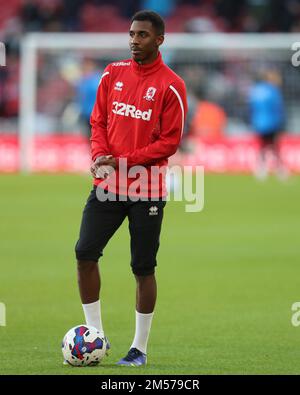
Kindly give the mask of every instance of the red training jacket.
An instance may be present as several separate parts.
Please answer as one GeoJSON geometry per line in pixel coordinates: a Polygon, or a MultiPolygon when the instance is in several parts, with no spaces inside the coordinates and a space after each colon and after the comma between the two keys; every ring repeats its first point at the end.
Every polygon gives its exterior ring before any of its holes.
{"type": "Polygon", "coordinates": [[[91,141],[92,159],[95,160],[98,156],[110,154],[117,158],[117,168],[115,173],[111,174],[108,180],[94,178],[94,183],[121,195],[137,195],[147,197],[161,197],[166,195],[165,180],[164,174],[169,157],[175,153],[180,142],[183,130],[187,107],[186,91],[184,81],[164,63],[160,53],[157,58],[152,64],[142,65],[131,59],[109,64],[105,69],[100,81],[95,104],[91,116],[91,122],[92,130],[91,141]],[[134,186],[143,178],[140,173],[130,174],[139,168],[131,168],[137,165],[145,166],[144,175],[149,177],[134,193],[134,186]],[[121,166],[121,158],[126,158],[130,173],[122,173],[121,166]],[[156,166],[158,170],[162,169],[161,175],[151,172],[151,166],[156,166]]]}

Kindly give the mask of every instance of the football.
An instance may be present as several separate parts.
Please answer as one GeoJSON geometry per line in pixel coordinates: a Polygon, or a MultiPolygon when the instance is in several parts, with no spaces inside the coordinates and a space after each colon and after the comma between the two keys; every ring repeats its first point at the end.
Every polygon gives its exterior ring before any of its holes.
{"type": "Polygon", "coordinates": [[[106,354],[106,343],[105,339],[101,335],[99,331],[94,327],[86,325],[80,325],[70,329],[66,334],[63,339],[62,346],[62,351],[65,361],[69,364],[73,366],[78,366],[82,367],[84,366],[95,365],[101,362],[106,354]]]}

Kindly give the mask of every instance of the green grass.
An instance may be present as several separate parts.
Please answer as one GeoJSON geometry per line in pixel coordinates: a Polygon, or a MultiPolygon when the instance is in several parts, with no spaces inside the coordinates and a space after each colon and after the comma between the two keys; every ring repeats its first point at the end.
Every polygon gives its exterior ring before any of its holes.
{"type": "Polygon", "coordinates": [[[300,327],[291,326],[291,305],[300,298],[300,178],[294,177],[284,184],[272,178],[261,184],[247,176],[205,176],[205,209],[199,213],[184,213],[184,203],[167,203],[157,272],[158,286],[158,298],[148,350],[149,363],[146,368],[134,369],[115,366],[115,362],[127,352],[134,334],[135,284],[129,265],[129,238],[125,222],[111,241],[101,262],[102,281],[102,316],[105,330],[112,344],[111,355],[100,366],[92,368],[74,368],[62,366],[61,339],[68,329],[84,321],[77,287],[76,270],[73,250],[78,234],[82,208],[90,189],[90,179],[84,176],[56,175],[37,175],[31,176],[1,175],[0,180],[0,224],[0,301],[7,305],[7,327],[0,327],[1,364],[0,374],[248,374],[300,374],[300,327]]]}

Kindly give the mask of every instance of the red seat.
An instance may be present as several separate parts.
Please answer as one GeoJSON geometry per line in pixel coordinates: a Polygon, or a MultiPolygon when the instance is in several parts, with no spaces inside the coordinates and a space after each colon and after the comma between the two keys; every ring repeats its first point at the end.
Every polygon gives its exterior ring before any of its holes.
{"type": "Polygon", "coordinates": [[[5,1],[5,6],[1,6],[0,11],[0,30],[4,28],[6,22],[11,18],[18,16],[22,4],[22,0],[10,0],[6,2],[5,1]]]}

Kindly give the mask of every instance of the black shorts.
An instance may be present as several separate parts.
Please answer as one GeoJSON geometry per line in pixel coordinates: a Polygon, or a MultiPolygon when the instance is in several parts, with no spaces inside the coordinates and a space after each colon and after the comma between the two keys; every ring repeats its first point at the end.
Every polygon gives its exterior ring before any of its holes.
{"type": "Polygon", "coordinates": [[[161,198],[157,201],[145,201],[141,200],[135,201],[111,201],[109,200],[102,202],[97,199],[96,192],[96,187],[94,187],[89,196],[83,212],[79,239],[76,244],[75,250],[77,260],[84,261],[89,260],[97,262],[102,255],[105,247],[110,239],[123,222],[126,217],[128,217],[129,223],[131,258],[131,267],[134,274],[139,275],[149,275],[154,273],[157,264],[156,257],[159,245],[160,234],[163,216],[163,210],[167,202],[161,198]]]}

